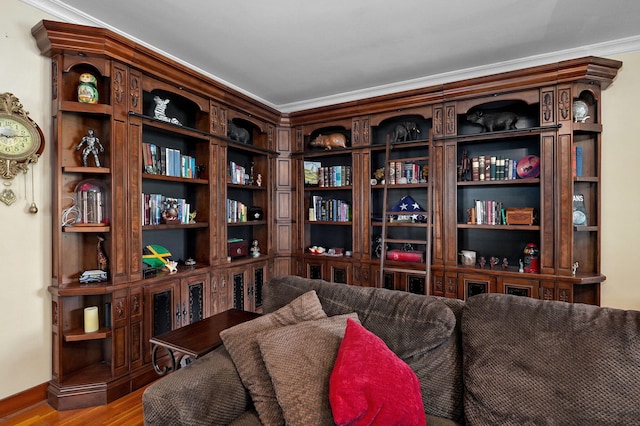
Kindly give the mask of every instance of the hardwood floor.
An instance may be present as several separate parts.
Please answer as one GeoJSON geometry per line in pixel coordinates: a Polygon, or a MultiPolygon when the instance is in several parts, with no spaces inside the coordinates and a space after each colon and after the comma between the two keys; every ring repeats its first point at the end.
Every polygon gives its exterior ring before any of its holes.
{"type": "Polygon", "coordinates": [[[55,411],[45,400],[29,408],[4,418],[0,418],[0,425],[45,425],[49,426],[60,425],[70,426],[81,425],[114,425],[135,426],[143,424],[143,415],[141,401],[142,394],[147,386],[145,386],[107,405],[82,409],[63,411],[55,411]]]}

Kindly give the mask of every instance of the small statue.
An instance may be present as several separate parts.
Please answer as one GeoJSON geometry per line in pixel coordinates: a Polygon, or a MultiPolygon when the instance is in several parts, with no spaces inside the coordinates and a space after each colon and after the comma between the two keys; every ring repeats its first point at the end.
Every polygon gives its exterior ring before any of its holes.
{"type": "Polygon", "coordinates": [[[259,173],[257,175],[256,181],[256,185],[258,186],[262,186],[262,175],[263,174],[259,173]]]}
{"type": "Polygon", "coordinates": [[[252,245],[250,249],[251,255],[252,257],[256,258],[260,256],[261,255],[259,246],[258,245],[258,240],[254,239],[252,242],[252,245]]]}
{"type": "Polygon", "coordinates": [[[579,266],[579,264],[577,261],[573,263],[572,268],[572,276],[576,277],[577,270],[579,266]]]}
{"type": "Polygon", "coordinates": [[[494,269],[498,264],[499,262],[499,258],[495,256],[491,256],[490,259],[490,269],[494,269]]]}
{"type": "Polygon", "coordinates": [[[99,159],[98,154],[104,152],[104,148],[101,144],[98,137],[96,137],[93,129],[89,129],[87,135],[85,135],[75,149],[79,151],[83,145],[86,145],[82,152],[82,156],[83,166],[88,167],[88,160],[89,154],[93,156],[96,167],[102,167],[99,159]]]}
{"type": "Polygon", "coordinates": [[[481,256],[479,259],[480,268],[484,268],[485,264],[486,264],[486,260],[484,256],[481,256]]]}
{"type": "Polygon", "coordinates": [[[164,266],[170,273],[174,273],[177,272],[177,268],[178,262],[176,261],[171,260],[167,260],[165,266],[164,266]]]}
{"type": "Polygon", "coordinates": [[[503,258],[502,263],[502,268],[503,270],[507,270],[508,268],[508,260],[505,256],[505,258],[503,258]]]}
{"type": "Polygon", "coordinates": [[[470,161],[468,156],[468,152],[465,148],[463,151],[461,162],[460,171],[459,170],[460,175],[459,180],[466,181],[470,180],[469,177],[469,173],[471,168],[470,165],[470,161]]]}
{"type": "Polygon", "coordinates": [[[167,104],[171,101],[168,99],[162,99],[158,96],[155,96],[153,99],[156,105],[153,111],[154,113],[154,118],[163,121],[178,125],[182,125],[180,121],[175,118],[171,118],[167,116],[165,112],[167,107],[167,104]]]}
{"type": "Polygon", "coordinates": [[[519,259],[519,272],[522,273],[524,272],[524,264],[522,259],[519,259]]]}
{"type": "Polygon", "coordinates": [[[162,218],[164,223],[170,223],[174,222],[178,220],[178,214],[179,216],[177,201],[176,199],[167,198],[164,203],[164,209],[162,212],[162,218]]]}
{"type": "Polygon", "coordinates": [[[198,212],[194,211],[190,213],[189,214],[189,224],[195,224],[196,222],[195,217],[196,219],[197,213],[198,212]]]}
{"type": "Polygon", "coordinates": [[[98,269],[106,272],[108,267],[108,258],[104,249],[103,246],[105,239],[102,235],[98,235],[97,238],[98,242],[97,243],[97,267],[98,269]]]}
{"type": "Polygon", "coordinates": [[[98,103],[99,96],[97,86],[97,80],[95,76],[89,73],[82,73],[79,78],[79,84],[77,90],[77,94],[78,102],[85,103],[94,104],[98,103]]]}

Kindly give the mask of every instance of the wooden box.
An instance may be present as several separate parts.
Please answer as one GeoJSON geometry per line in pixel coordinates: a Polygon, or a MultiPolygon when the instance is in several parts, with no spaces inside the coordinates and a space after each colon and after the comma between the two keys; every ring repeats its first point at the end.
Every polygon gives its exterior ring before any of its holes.
{"type": "Polygon", "coordinates": [[[506,211],[506,221],[508,225],[533,225],[534,219],[534,208],[508,208],[506,211]]]}
{"type": "Polygon", "coordinates": [[[232,258],[248,256],[248,242],[244,240],[242,241],[232,242],[228,242],[228,256],[232,258]]]}

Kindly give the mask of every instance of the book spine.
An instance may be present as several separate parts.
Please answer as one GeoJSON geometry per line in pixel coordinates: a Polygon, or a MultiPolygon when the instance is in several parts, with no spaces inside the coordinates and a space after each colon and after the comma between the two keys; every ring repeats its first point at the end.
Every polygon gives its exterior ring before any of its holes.
{"type": "Polygon", "coordinates": [[[479,156],[479,164],[478,168],[479,172],[479,179],[480,181],[484,181],[485,179],[485,172],[486,168],[485,163],[485,156],[479,156]]]}
{"type": "Polygon", "coordinates": [[[583,175],[583,154],[582,147],[578,146],[574,148],[576,149],[575,157],[576,165],[576,170],[575,177],[582,177],[583,175]]]}
{"type": "Polygon", "coordinates": [[[498,161],[496,156],[491,156],[490,159],[490,180],[496,180],[497,176],[497,171],[498,161]]]}
{"type": "Polygon", "coordinates": [[[472,157],[471,163],[472,165],[472,180],[475,181],[481,180],[479,178],[480,173],[479,172],[479,157],[472,157]]]}

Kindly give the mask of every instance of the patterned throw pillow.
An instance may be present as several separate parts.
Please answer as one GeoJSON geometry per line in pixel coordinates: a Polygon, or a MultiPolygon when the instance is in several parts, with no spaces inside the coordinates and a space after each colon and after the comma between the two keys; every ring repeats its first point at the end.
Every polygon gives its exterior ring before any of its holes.
{"type": "Polygon", "coordinates": [[[353,313],[312,321],[308,321],[262,333],[258,337],[259,345],[276,394],[283,413],[286,425],[291,426],[326,425],[332,424],[332,415],[329,399],[329,379],[348,320],[358,321],[357,314],[353,313]]]}
{"type": "Polygon", "coordinates": [[[222,331],[220,336],[235,365],[244,386],[248,389],[261,422],[266,425],[284,424],[284,420],[272,383],[264,363],[257,340],[257,335],[261,332],[270,330],[304,321],[314,320],[326,317],[315,291],[312,290],[298,297],[285,306],[273,312],[222,331]]]}

